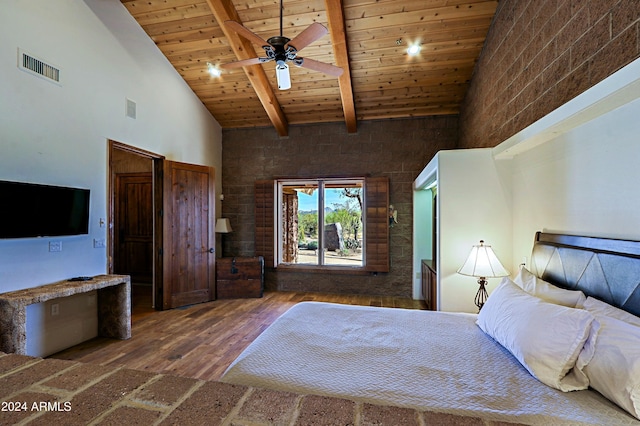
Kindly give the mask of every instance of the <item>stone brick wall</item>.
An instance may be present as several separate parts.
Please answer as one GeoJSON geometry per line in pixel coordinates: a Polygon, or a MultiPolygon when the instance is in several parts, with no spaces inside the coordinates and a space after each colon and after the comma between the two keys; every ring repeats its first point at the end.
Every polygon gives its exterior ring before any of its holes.
{"type": "Polygon", "coordinates": [[[604,79],[640,56],[640,3],[636,0],[600,0],[594,1],[572,0],[501,0],[476,69],[460,115],[460,148],[493,147],[604,79]]]}
{"type": "Polygon", "coordinates": [[[476,425],[497,426],[504,424],[486,419],[359,402],[352,400],[263,389],[136,370],[124,369],[114,366],[93,365],[55,359],[43,359],[0,353],[0,398],[3,402],[0,414],[0,425],[24,424],[37,425],[84,425],[88,424],[117,425],[290,425],[298,426],[319,425],[352,425],[356,426],[377,425],[476,425]]]}
{"type": "Polygon", "coordinates": [[[374,275],[341,275],[316,273],[270,272],[266,273],[265,288],[271,290],[315,291],[331,293],[362,294],[410,297],[412,285],[412,183],[438,150],[454,148],[457,142],[458,116],[437,116],[417,119],[360,122],[357,134],[347,134],[344,123],[291,126],[288,138],[280,138],[272,128],[223,130],[222,184],[225,191],[221,214],[230,219],[234,232],[224,236],[223,256],[251,256],[255,255],[254,238],[254,180],[278,177],[299,177],[319,175],[354,175],[389,176],[391,186],[390,201],[398,211],[398,223],[391,231],[391,269],[389,273],[374,275]]]}

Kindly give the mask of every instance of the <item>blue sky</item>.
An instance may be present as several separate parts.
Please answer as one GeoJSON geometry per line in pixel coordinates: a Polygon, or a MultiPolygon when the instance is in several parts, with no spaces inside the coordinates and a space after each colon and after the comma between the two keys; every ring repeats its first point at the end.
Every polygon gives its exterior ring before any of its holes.
{"type": "MultiPolygon", "coordinates": [[[[317,210],[318,199],[316,190],[312,195],[309,195],[299,192],[298,199],[298,209],[304,211],[317,210]]],[[[325,207],[334,208],[334,203],[342,203],[345,201],[339,197],[339,191],[334,189],[330,189],[326,191],[325,207]]]]}

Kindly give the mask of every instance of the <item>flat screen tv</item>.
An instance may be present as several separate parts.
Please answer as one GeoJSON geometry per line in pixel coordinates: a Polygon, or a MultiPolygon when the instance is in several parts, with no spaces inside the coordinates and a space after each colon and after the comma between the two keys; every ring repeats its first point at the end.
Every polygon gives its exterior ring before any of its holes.
{"type": "Polygon", "coordinates": [[[90,195],[90,190],[84,189],[0,180],[0,239],[62,236],[88,234],[90,195]]]}

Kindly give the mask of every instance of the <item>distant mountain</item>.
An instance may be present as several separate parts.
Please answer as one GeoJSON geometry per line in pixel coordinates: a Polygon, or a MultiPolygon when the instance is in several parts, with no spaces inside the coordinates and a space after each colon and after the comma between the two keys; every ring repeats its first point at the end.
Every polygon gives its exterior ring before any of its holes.
{"type": "MultiPolygon", "coordinates": [[[[299,210],[298,213],[299,215],[304,214],[317,214],[317,210],[309,210],[303,211],[305,210],[299,210]]],[[[334,211],[335,210],[329,207],[325,207],[324,212],[326,213],[324,214],[330,213],[334,211]]]]}

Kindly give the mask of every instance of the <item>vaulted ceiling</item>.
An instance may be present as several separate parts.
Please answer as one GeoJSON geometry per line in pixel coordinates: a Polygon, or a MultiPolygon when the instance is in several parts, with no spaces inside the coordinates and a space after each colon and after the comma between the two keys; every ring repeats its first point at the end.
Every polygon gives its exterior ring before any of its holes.
{"type": "Polygon", "coordinates": [[[273,126],[281,136],[288,135],[288,124],[297,124],[344,121],[349,132],[356,132],[358,120],[401,118],[458,113],[498,2],[477,0],[283,0],[283,35],[292,39],[314,22],[324,25],[329,33],[299,51],[298,56],[335,65],[345,70],[339,78],[301,67],[290,65],[291,89],[282,91],[277,87],[274,62],[224,70],[219,77],[210,76],[207,63],[216,67],[239,60],[265,56],[265,51],[223,23],[229,20],[237,21],[264,40],[280,34],[280,0],[120,0],[164,54],[224,129],[235,128],[273,126]],[[407,49],[411,43],[419,43],[422,49],[417,56],[408,56],[407,49]]]}

